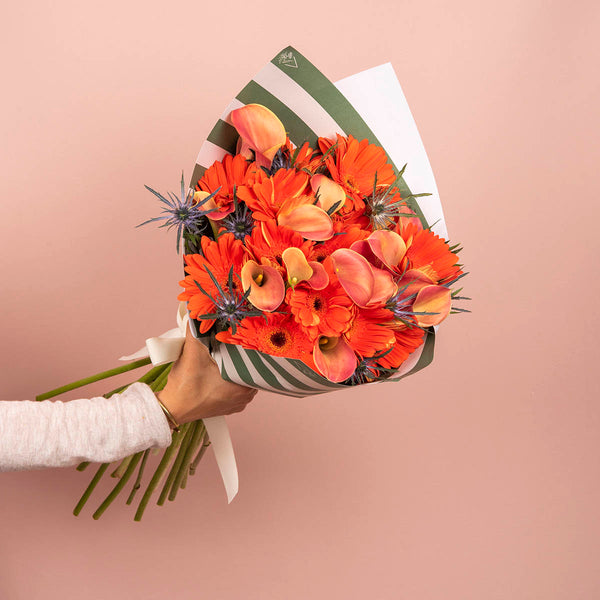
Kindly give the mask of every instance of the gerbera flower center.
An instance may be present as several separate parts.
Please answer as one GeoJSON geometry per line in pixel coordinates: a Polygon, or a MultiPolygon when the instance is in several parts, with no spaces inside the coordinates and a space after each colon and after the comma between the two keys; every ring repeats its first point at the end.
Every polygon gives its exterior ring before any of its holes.
{"type": "Polygon", "coordinates": [[[276,348],[281,348],[285,346],[287,341],[287,335],[285,331],[279,330],[280,331],[275,331],[271,333],[270,337],[270,341],[276,348]]]}

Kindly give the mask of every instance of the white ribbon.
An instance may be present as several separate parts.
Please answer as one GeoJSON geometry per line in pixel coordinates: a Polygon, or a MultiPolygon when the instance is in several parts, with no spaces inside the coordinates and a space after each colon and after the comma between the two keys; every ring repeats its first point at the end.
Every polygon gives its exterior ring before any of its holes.
{"type": "MultiPolygon", "coordinates": [[[[202,419],[207,430],[224,485],[229,504],[238,493],[239,484],[237,467],[231,439],[227,424],[224,416],[219,416],[202,419]]],[[[166,332],[157,337],[148,338],[144,347],[133,354],[120,357],[119,360],[132,360],[150,356],[152,364],[156,366],[175,361],[180,356],[184,343],[189,320],[185,302],[180,302],[177,314],[177,327],[166,332]]]]}

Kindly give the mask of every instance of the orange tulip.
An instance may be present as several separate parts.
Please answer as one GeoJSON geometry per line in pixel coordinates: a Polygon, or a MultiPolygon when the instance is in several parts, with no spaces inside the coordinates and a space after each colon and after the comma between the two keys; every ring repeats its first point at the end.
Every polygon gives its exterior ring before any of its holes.
{"type": "Polygon", "coordinates": [[[355,353],[342,336],[336,337],[319,336],[315,342],[313,350],[313,356],[314,362],[321,374],[329,380],[335,382],[341,382],[349,378],[355,371],[357,364],[357,359],[355,353]]]}
{"type": "Polygon", "coordinates": [[[273,267],[266,265],[260,265],[252,260],[248,260],[241,269],[241,278],[244,291],[251,290],[248,297],[248,301],[252,303],[255,307],[262,311],[271,312],[277,309],[282,302],[285,294],[285,285],[281,275],[278,270],[273,267]]]}
{"type": "Polygon", "coordinates": [[[269,167],[278,149],[286,143],[286,133],[283,124],[273,112],[261,104],[249,104],[230,113],[230,119],[242,139],[242,148],[245,152],[249,148],[255,151],[255,159],[259,166],[269,167]]]}

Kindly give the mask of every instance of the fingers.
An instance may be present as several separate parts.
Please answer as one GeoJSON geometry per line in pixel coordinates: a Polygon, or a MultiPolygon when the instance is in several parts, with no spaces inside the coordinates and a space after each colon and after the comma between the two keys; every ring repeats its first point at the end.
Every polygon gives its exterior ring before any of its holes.
{"type": "Polygon", "coordinates": [[[244,388],[245,390],[244,395],[240,397],[235,405],[230,408],[230,414],[242,412],[246,407],[255,397],[259,389],[251,388],[244,388]]]}

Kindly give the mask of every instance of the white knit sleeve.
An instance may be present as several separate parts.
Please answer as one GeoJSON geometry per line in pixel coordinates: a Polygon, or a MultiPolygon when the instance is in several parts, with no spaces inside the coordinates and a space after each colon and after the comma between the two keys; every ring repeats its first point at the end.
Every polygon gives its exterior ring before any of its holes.
{"type": "Polygon", "coordinates": [[[0,471],[71,466],[83,461],[98,462],[111,462],[151,447],[167,447],[171,442],[171,433],[168,422],[154,394],[148,385],[136,382],[120,394],[115,394],[111,398],[97,397],[66,402],[56,401],[0,401],[0,471]]]}

